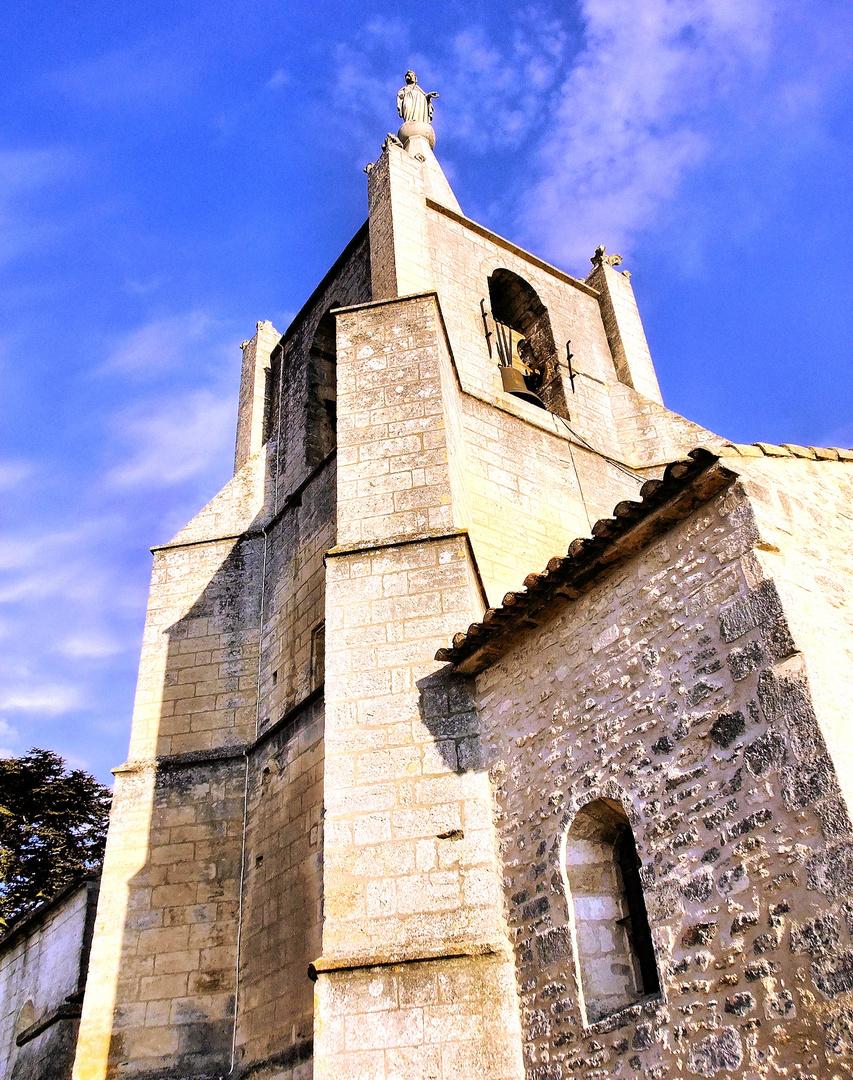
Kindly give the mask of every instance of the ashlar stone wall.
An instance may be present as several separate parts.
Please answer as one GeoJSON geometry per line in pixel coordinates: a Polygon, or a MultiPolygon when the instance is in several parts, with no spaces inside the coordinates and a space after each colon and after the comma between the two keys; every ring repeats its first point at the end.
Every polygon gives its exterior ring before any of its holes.
{"type": "Polygon", "coordinates": [[[170,543],[156,549],[129,757],[119,769],[74,1077],[79,1078],[227,1075],[234,1067],[264,1075],[304,1075],[310,1068],[313,989],[306,970],[318,953],[322,882],[322,715],[324,588],[323,554],[335,541],[334,349],[327,331],[331,306],[365,300],[371,288],[367,230],[361,229],[278,343],[268,322],[245,348],[235,477],[170,543]]]}
{"type": "Polygon", "coordinates": [[[97,898],[97,880],[84,880],[14,924],[0,940],[0,1076],[5,1080],[69,1080],[73,1063],[83,990],[85,986],[95,902],[97,898]]]}
{"type": "MultiPolygon", "coordinates": [[[[783,603],[791,584],[769,577],[756,515],[741,483],[734,484],[526,635],[476,680],[484,751],[495,794],[507,909],[514,945],[528,1080],[648,1076],[656,1079],[727,1075],[753,1078],[849,1076],[853,1057],[849,818],[823,732],[825,714],[810,684],[814,642],[798,632],[783,603]],[[622,806],[635,834],[662,992],[585,1026],[565,841],[579,810],[597,798],[622,806]]],[[[765,471],[760,483],[784,503],[787,477],[765,471]]]]}

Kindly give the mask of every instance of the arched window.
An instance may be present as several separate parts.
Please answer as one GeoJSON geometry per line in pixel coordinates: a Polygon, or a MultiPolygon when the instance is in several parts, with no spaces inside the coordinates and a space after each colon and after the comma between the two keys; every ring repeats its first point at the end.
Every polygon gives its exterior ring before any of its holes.
{"type": "Polygon", "coordinates": [[[282,374],[284,362],[284,344],[282,339],[274,348],[270,357],[270,367],[266,370],[265,383],[263,441],[266,442],[271,438],[280,418],[281,403],[282,374]]]}
{"type": "Polygon", "coordinates": [[[331,310],[339,305],[333,302],[319,321],[310,345],[308,363],[309,413],[308,427],[309,449],[308,456],[310,464],[316,464],[335,448],[336,440],[336,322],[331,310]]]}
{"type": "Polygon", "coordinates": [[[15,1036],[20,1036],[35,1023],[36,1016],[35,1012],[35,1008],[32,1000],[28,1000],[21,1009],[18,1018],[15,1031],[15,1036]]]}
{"type": "Polygon", "coordinates": [[[640,864],[631,826],[621,805],[611,799],[598,799],[585,805],[577,814],[567,834],[565,858],[570,909],[572,913],[577,971],[586,1023],[592,1023],[661,990],[640,876],[640,864]]]}
{"type": "Polygon", "coordinates": [[[558,369],[556,350],[548,312],[534,289],[522,278],[508,269],[501,268],[494,271],[489,280],[489,298],[493,325],[488,327],[490,348],[497,353],[504,390],[565,417],[568,416],[564,392],[558,369]]]}

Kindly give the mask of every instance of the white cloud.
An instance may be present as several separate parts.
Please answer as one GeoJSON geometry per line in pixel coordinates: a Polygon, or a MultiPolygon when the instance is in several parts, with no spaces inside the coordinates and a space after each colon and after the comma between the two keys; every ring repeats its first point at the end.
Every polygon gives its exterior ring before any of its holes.
{"type": "Polygon", "coordinates": [[[173,371],[193,362],[194,370],[210,361],[211,355],[218,363],[225,359],[225,349],[232,358],[238,356],[236,342],[227,343],[223,341],[226,331],[225,324],[203,311],[198,310],[153,320],[129,332],[115,343],[101,371],[127,374],[143,378],[159,374],[166,370],[173,371]]]}
{"type": "Polygon", "coordinates": [[[0,747],[0,758],[11,758],[17,756],[17,752],[10,747],[18,742],[18,733],[15,727],[9,723],[6,719],[0,717],[0,740],[9,745],[0,747]]]}
{"type": "Polygon", "coordinates": [[[508,28],[506,45],[494,45],[480,25],[467,28],[425,52],[421,52],[422,35],[403,19],[371,19],[354,39],[337,47],[333,116],[352,134],[378,147],[382,132],[398,128],[395,100],[407,66],[415,70],[424,89],[440,91],[435,124],[444,139],[481,153],[495,148],[508,153],[542,124],[543,98],[561,78],[570,50],[571,33],[541,6],[527,6],[518,12],[514,28],[508,28]]]}
{"type": "Polygon", "coordinates": [[[60,642],[58,646],[58,651],[71,659],[102,659],[120,654],[124,648],[123,643],[114,638],[94,630],[77,632],[60,642]]]}
{"type": "Polygon", "coordinates": [[[35,537],[29,532],[0,534],[0,602],[7,603],[51,598],[91,602],[106,589],[105,576],[93,554],[99,536],[109,532],[112,522],[101,518],[94,518],[73,528],[49,531],[35,537]]]}
{"type": "Polygon", "coordinates": [[[79,163],[67,148],[57,147],[32,149],[0,149],[0,266],[25,252],[49,243],[62,234],[68,228],[68,221],[60,222],[55,217],[39,216],[33,205],[34,193],[48,186],[67,181],[76,174],[79,163]]]}
{"type": "Polygon", "coordinates": [[[193,76],[193,64],[186,50],[163,50],[158,42],[141,42],[103,53],[100,57],[54,72],[49,79],[61,92],[78,100],[90,107],[162,106],[173,102],[174,98],[187,88],[193,76]]]}
{"type": "Polygon", "coordinates": [[[136,406],[115,419],[114,426],[129,450],[126,457],[107,474],[107,481],[118,488],[165,487],[202,477],[216,469],[233,451],[235,404],[232,394],[218,396],[209,390],[199,390],[161,402],[136,406]]]}
{"type": "Polygon", "coordinates": [[[0,460],[0,491],[8,491],[16,487],[31,477],[35,470],[33,463],[22,460],[7,459],[9,460],[0,460]]]}
{"type": "Polygon", "coordinates": [[[842,69],[849,68],[849,11],[839,4],[828,3],[820,18],[789,0],[643,0],[581,0],[586,42],[553,100],[532,173],[537,176],[519,215],[530,242],[560,262],[583,268],[598,243],[627,252],[635,238],[676,201],[691,172],[716,157],[718,169],[764,145],[770,155],[805,147],[842,69]]]}
{"type": "Polygon", "coordinates": [[[820,17],[789,0],[609,0],[580,0],[578,7],[555,16],[556,7],[539,4],[520,9],[497,36],[477,24],[435,42],[422,54],[415,24],[400,19],[368,21],[360,33],[337,48],[334,111],[345,137],[358,139],[366,149],[378,147],[377,132],[395,129],[394,98],[405,64],[414,67],[424,88],[440,90],[435,123],[446,170],[452,174],[453,155],[489,154],[498,169],[506,161],[506,196],[521,188],[514,218],[525,243],[556,261],[583,270],[599,242],[627,254],[638,232],[660,223],[661,213],[675,204],[689,175],[712,158],[749,152],[760,138],[775,149],[788,139],[802,146],[838,72],[849,67],[849,10],[835,0],[828,1],[820,17]]]}
{"type": "Polygon", "coordinates": [[[82,702],[82,695],[78,687],[63,685],[25,686],[16,687],[0,692],[0,709],[53,716],[65,713],[80,706],[82,702]]]}

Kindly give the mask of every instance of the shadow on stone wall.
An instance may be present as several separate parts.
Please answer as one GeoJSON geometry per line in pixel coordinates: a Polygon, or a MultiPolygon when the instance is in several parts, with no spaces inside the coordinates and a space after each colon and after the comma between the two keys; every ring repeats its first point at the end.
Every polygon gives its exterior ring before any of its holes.
{"type": "Polygon", "coordinates": [[[479,720],[474,696],[475,690],[473,678],[455,673],[448,665],[440,670],[416,682],[420,694],[419,707],[421,721],[434,740],[443,762],[449,770],[458,773],[481,770],[484,766],[484,757],[479,734],[479,720]]]}

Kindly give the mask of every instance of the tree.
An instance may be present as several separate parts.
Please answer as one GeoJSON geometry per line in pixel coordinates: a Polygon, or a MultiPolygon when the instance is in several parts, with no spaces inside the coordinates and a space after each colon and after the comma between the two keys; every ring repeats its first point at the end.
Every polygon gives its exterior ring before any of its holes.
{"type": "Polygon", "coordinates": [[[50,751],[34,748],[20,758],[0,759],[0,929],[37,904],[52,897],[76,877],[98,868],[103,858],[111,796],[109,789],[83,770],[66,771],[64,759],[50,751]]]}

